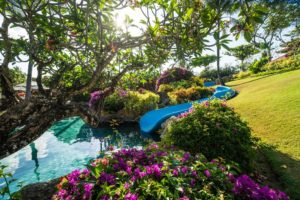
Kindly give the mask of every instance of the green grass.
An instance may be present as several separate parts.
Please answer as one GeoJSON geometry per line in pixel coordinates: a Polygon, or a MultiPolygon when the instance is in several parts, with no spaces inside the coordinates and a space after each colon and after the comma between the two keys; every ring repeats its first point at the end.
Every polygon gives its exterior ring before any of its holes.
{"type": "Polygon", "coordinates": [[[260,138],[264,144],[275,146],[275,148],[262,148],[262,151],[272,169],[275,173],[280,184],[284,186],[293,199],[300,199],[300,113],[300,70],[273,75],[269,75],[258,77],[252,77],[227,83],[227,85],[232,87],[240,92],[236,97],[229,101],[229,104],[234,107],[244,120],[248,122],[253,131],[253,135],[260,138]]]}

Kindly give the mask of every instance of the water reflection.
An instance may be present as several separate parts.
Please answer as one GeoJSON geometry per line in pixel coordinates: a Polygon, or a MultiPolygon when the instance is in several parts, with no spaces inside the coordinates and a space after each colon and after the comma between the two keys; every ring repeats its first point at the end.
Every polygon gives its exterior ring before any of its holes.
{"type": "Polygon", "coordinates": [[[38,156],[38,151],[35,146],[35,143],[31,143],[30,145],[31,151],[32,160],[35,162],[35,166],[34,173],[36,176],[36,178],[39,182],[40,178],[39,176],[40,174],[38,171],[39,163],[38,158],[37,154],[38,156]]]}
{"type": "MultiPolygon", "coordinates": [[[[23,181],[25,185],[30,183],[47,181],[51,179],[59,177],[68,173],[77,168],[84,168],[84,165],[89,162],[89,160],[100,156],[102,157],[106,152],[108,147],[113,146],[115,150],[118,148],[135,147],[140,148],[148,143],[152,138],[152,136],[145,137],[140,134],[138,126],[123,126],[114,131],[109,127],[98,128],[96,129],[92,128],[86,124],[78,117],[74,117],[63,120],[56,123],[40,137],[32,143],[15,153],[1,160],[0,161],[3,164],[8,166],[7,171],[12,172],[14,177],[19,181],[23,181]]],[[[16,191],[18,182],[14,182],[11,187],[11,191],[16,191]]],[[[0,180],[0,190],[3,186],[3,180],[0,180]]]]}

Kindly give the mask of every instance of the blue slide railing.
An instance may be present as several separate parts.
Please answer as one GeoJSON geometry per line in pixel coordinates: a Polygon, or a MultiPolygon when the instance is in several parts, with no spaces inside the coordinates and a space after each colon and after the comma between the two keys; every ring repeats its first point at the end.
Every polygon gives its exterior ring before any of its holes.
{"type": "Polygon", "coordinates": [[[178,116],[178,115],[187,111],[191,108],[193,103],[198,103],[209,100],[210,99],[216,98],[220,99],[229,98],[233,97],[235,95],[235,91],[232,89],[228,87],[224,86],[217,86],[215,91],[213,95],[209,98],[205,98],[192,102],[180,104],[172,106],[168,106],[163,108],[150,111],[145,114],[141,117],[139,122],[141,131],[144,133],[148,134],[157,130],[160,128],[162,123],[166,120],[172,116],[178,116]]]}

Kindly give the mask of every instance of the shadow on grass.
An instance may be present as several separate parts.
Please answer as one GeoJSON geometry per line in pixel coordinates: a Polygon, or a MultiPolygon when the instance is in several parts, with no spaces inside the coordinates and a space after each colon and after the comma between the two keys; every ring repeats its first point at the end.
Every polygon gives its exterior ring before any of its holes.
{"type": "Polygon", "coordinates": [[[281,189],[289,195],[291,199],[300,199],[300,161],[296,160],[292,158],[288,155],[278,151],[275,147],[263,144],[258,146],[258,155],[256,160],[259,173],[267,177],[265,184],[268,184],[275,188],[281,189]]]}

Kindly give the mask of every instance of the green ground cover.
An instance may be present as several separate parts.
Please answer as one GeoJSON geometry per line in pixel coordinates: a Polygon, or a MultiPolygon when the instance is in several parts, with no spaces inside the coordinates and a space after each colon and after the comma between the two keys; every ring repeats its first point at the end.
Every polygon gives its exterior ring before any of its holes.
{"type": "Polygon", "coordinates": [[[247,121],[252,129],[253,135],[261,139],[264,144],[274,146],[272,147],[262,148],[261,151],[268,162],[268,164],[275,173],[275,178],[286,190],[292,197],[292,199],[300,199],[300,117],[300,70],[296,70],[280,74],[248,78],[227,83],[228,86],[232,87],[240,92],[238,96],[228,102],[234,107],[239,114],[247,121]]]}

